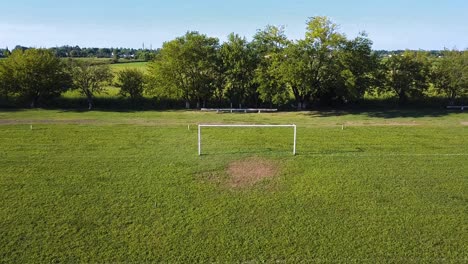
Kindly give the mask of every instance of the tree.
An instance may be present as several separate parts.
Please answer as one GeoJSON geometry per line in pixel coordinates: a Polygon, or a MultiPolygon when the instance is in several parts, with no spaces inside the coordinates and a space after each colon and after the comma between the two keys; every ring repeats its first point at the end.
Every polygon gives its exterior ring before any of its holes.
{"type": "Polygon", "coordinates": [[[378,70],[379,60],[377,56],[372,51],[372,42],[365,33],[360,33],[359,36],[351,40],[346,40],[341,48],[335,51],[336,55],[336,60],[328,66],[328,76],[323,84],[323,90],[326,94],[325,97],[322,93],[322,100],[333,100],[344,103],[360,99],[364,96],[365,92],[370,90],[370,88],[376,85],[376,75],[378,70]]]}
{"type": "Polygon", "coordinates": [[[249,47],[246,39],[236,34],[232,33],[228,37],[228,41],[222,45],[219,52],[223,65],[224,86],[223,93],[230,101],[231,105],[235,100],[240,106],[245,103],[246,98],[256,93],[256,91],[251,89],[254,75],[255,63],[251,48],[249,47]]]}
{"type": "Polygon", "coordinates": [[[119,60],[119,54],[117,49],[114,49],[112,53],[112,61],[113,63],[117,63],[119,60]]]}
{"type": "Polygon", "coordinates": [[[446,50],[442,53],[442,57],[436,59],[435,63],[433,64],[431,76],[432,82],[438,91],[448,96],[450,106],[454,104],[456,97],[468,95],[468,51],[446,50]]]}
{"type": "Polygon", "coordinates": [[[159,53],[153,61],[149,63],[149,72],[152,84],[151,93],[168,97],[182,98],[185,102],[186,108],[190,108],[190,102],[195,100],[198,108],[202,101],[204,105],[206,101],[212,96],[214,88],[214,79],[216,75],[217,53],[219,42],[217,38],[211,38],[196,32],[187,32],[183,37],[179,37],[174,40],[164,43],[162,48],[159,53]]]}
{"type": "Polygon", "coordinates": [[[117,81],[116,86],[120,88],[120,95],[125,96],[123,97],[129,96],[133,102],[136,99],[141,97],[144,91],[145,77],[143,72],[137,69],[128,68],[121,71],[117,74],[117,81]]]}
{"type": "Polygon", "coordinates": [[[72,61],[70,67],[70,71],[72,75],[73,79],[73,88],[79,90],[81,94],[86,96],[88,103],[88,108],[90,111],[93,107],[93,98],[96,93],[100,93],[104,91],[105,85],[112,82],[113,75],[109,66],[107,65],[93,65],[87,62],[72,61]]]}
{"type": "Polygon", "coordinates": [[[149,61],[154,59],[156,55],[159,51],[157,50],[138,50],[135,55],[138,60],[149,61]]]}
{"type": "Polygon", "coordinates": [[[421,52],[415,52],[407,51],[400,55],[394,55],[384,61],[385,73],[386,71],[385,85],[382,89],[393,91],[398,97],[400,104],[405,104],[409,97],[421,96],[428,87],[429,70],[427,56],[421,52]]]}
{"type": "Polygon", "coordinates": [[[289,89],[296,99],[297,107],[298,111],[305,109],[307,102],[311,96],[312,92],[311,85],[313,82],[313,76],[310,71],[310,59],[305,46],[301,43],[290,43],[273,63],[274,70],[273,73],[280,77],[280,83],[289,89]]]}
{"type": "Polygon", "coordinates": [[[263,30],[257,31],[250,46],[255,57],[255,62],[257,66],[255,70],[254,80],[258,87],[257,90],[262,101],[269,103],[271,109],[273,104],[279,105],[284,103],[289,97],[286,87],[281,81],[275,67],[281,59],[282,53],[284,49],[289,43],[284,31],[284,27],[278,27],[269,25],[263,30]]]}
{"type": "Polygon", "coordinates": [[[337,25],[333,23],[326,17],[311,17],[307,23],[307,28],[304,41],[303,39],[289,45],[283,52],[282,59],[278,60],[278,64],[277,68],[282,80],[290,89],[296,100],[298,110],[306,109],[309,102],[312,97],[319,98],[319,96],[329,92],[329,81],[332,76],[331,71],[333,64],[336,63],[337,50],[342,49],[346,39],[345,36],[337,32],[337,25]]]}
{"type": "Polygon", "coordinates": [[[29,49],[25,50],[18,48],[13,51],[11,55],[0,64],[0,70],[2,77],[2,85],[5,89],[4,94],[9,94],[14,93],[30,101],[30,105],[32,108],[36,107],[39,101],[58,96],[70,86],[71,82],[69,74],[65,71],[65,67],[59,58],[55,57],[52,52],[44,49],[29,49]]]}
{"type": "Polygon", "coordinates": [[[7,46],[4,50],[0,50],[1,52],[1,57],[7,57],[11,55],[11,53],[9,49],[8,48],[7,46]]]}
{"type": "Polygon", "coordinates": [[[12,70],[4,61],[6,60],[0,60],[0,96],[2,96],[7,99],[11,95],[15,93],[15,83],[13,79],[12,80],[13,74],[12,70]]]}

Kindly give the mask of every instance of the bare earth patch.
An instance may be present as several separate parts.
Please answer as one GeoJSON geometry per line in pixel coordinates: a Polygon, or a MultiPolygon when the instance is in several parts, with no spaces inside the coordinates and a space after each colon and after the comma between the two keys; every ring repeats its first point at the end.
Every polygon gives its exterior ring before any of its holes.
{"type": "Polygon", "coordinates": [[[265,179],[274,177],[277,173],[279,168],[273,161],[269,161],[264,159],[256,158],[250,158],[245,160],[235,161],[229,164],[227,168],[227,172],[229,176],[228,182],[227,182],[229,186],[235,188],[248,187],[260,182],[265,179]]]}
{"type": "Polygon", "coordinates": [[[468,121],[464,121],[466,122],[461,122],[461,125],[466,126],[468,126],[468,121]]]}

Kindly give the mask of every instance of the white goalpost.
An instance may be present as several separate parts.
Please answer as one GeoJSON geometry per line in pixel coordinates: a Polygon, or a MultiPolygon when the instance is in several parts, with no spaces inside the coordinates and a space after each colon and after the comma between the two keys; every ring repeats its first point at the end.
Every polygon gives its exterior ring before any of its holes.
{"type": "Polygon", "coordinates": [[[238,128],[288,128],[293,128],[294,133],[293,148],[293,155],[296,155],[297,130],[297,126],[295,124],[287,125],[240,125],[232,124],[228,125],[226,124],[222,125],[206,124],[199,124],[198,127],[198,153],[200,157],[202,154],[202,137],[201,133],[204,126],[205,128],[212,127],[230,128],[228,127],[238,128]]]}

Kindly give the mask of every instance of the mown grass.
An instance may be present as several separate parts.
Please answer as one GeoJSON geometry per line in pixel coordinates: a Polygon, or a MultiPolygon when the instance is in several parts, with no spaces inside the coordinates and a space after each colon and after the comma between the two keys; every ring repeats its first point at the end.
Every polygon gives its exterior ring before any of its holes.
{"type": "Polygon", "coordinates": [[[261,114],[216,114],[179,111],[157,112],[89,112],[26,110],[0,112],[0,229],[0,256],[3,261],[16,263],[29,262],[272,262],[466,262],[468,249],[468,139],[467,114],[432,111],[348,112],[316,112],[261,114]],[[281,168],[277,176],[247,188],[230,188],[222,183],[228,176],[224,170],[230,162],[251,157],[260,157],[273,162],[281,168]],[[298,156],[292,156],[292,131],[288,129],[207,129],[203,131],[203,157],[197,157],[197,123],[296,123],[298,127],[298,156]]]}

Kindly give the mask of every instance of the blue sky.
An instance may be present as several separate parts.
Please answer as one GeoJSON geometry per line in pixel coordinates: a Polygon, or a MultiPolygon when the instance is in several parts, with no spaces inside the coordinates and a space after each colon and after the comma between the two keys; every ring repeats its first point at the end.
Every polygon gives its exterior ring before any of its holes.
{"type": "Polygon", "coordinates": [[[235,32],[250,39],[257,29],[263,28],[268,24],[286,26],[286,33],[290,39],[303,38],[306,18],[319,15],[330,17],[348,37],[354,37],[360,31],[366,31],[374,42],[374,49],[441,49],[445,47],[463,49],[468,48],[468,0],[454,0],[440,1],[426,0],[395,0],[389,1],[373,0],[338,1],[292,0],[287,1],[271,0],[254,0],[218,1],[210,0],[188,1],[179,0],[165,1],[134,0],[130,1],[85,0],[77,1],[35,0],[7,1],[1,4],[0,27],[0,47],[20,45],[38,47],[48,47],[66,45],[79,45],[83,47],[127,47],[140,48],[144,42],[146,47],[159,48],[163,42],[184,34],[188,30],[196,30],[224,41],[230,32],[235,32]]]}

